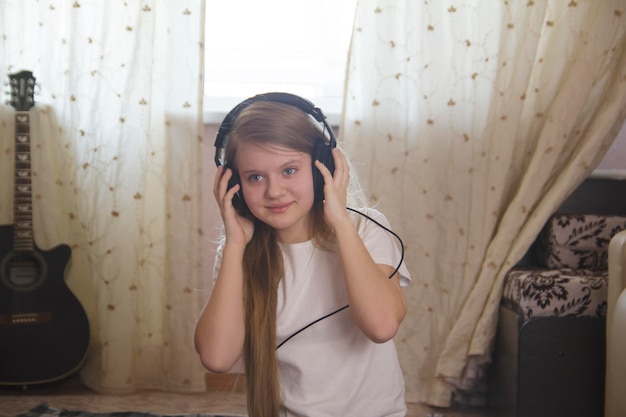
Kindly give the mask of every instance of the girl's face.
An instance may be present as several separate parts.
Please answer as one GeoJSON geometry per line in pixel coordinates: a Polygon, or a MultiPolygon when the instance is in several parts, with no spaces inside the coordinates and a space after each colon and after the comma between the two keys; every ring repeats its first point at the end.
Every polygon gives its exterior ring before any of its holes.
{"type": "Polygon", "coordinates": [[[276,230],[278,240],[283,243],[295,243],[307,241],[311,238],[309,229],[310,211],[314,202],[314,193],[311,158],[310,154],[283,147],[269,145],[261,146],[254,144],[247,143],[241,145],[237,151],[236,162],[241,180],[241,186],[246,203],[252,214],[261,221],[276,230]]]}

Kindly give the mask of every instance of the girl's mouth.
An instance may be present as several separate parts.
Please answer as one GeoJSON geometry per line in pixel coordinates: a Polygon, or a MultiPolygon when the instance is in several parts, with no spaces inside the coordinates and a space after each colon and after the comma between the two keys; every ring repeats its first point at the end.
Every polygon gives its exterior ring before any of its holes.
{"type": "Polygon", "coordinates": [[[278,205],[268,206],[268,210],[272,212],[273,213],[282,213],[284,212],[290,207],[291,203],[285,203],[287,204],[282,204],[278,205]]]}

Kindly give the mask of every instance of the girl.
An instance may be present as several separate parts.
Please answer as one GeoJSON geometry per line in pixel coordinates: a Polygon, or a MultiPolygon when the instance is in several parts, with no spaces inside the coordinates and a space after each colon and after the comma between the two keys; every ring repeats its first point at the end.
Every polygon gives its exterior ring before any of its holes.
{"type": "Polygon", "coordinates": [[[242,357],[247,383],[248,413],[252,417],[303,416],[404,416],[406,412],[403,378],[392,339],[406,314],[406,306],[401,286],[410,283],[410,276],[402,260],[394,237],[383,225],[389,226],[386,218],[374,209],[361,210],[369,219],[346,209],[346,204],[365,200],[355,180],[350,180],[349,164],[342,152],[327,140],[323,131],[311,116],[320,111],[304,99],[281,93],[272,93],[251,98],[228,116],[219,131],[228,139],[225,145],[226,166],[218,166],[213,190],[223,219],[224,233],[217,252],[213,291],[197,322],[194,339],[202,364],[211,372],[227,372],[242,357]],[[324,163],[317,159],[320,146],[327,149],[330,160],[324,163]],[[320,188],[316,191],[315,176],[319,176],[320,188]]]}

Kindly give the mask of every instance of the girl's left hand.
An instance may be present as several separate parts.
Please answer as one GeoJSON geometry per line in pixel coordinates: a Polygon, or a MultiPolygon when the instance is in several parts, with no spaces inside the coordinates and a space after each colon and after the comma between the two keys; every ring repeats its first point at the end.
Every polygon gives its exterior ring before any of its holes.
{"type": "Polygon", "coordinates": [[[331,174],[327,167],[317,159],[315,165],[322,175],[324,179],[324,212],[326,220],[331,228],[336,229],[339,224],[344,221],[350,221],[346,207],[348,185],[350,180],[349,166],[345,157],[339,148],[332,148],[332,154],[335,166],[334,174],[331,174]]]}

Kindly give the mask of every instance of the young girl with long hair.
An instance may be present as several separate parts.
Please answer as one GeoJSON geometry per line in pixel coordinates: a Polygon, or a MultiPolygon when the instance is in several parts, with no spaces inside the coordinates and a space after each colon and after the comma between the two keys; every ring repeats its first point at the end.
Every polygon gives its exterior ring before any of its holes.
{"type": "Polygon", "coordinates": [[[213,291],[196,324],[194,342],[202,363],[210,372],[228,372],[242,357],[246,379],[249,417],[308,416],[405,416],[404,383],[393,339],[406,313],[406,304],[401,288],[411,280],[386,217],[376,210],[365,207],[363,194],[350,170],[350,163],[338,147],[329,150],[332,161],[325,164],[317,159],[315,150],[329,142],[318,122],[298,106],[286,103],[270,94],[257,96],[239,111],[229,125],[225,154],[226,165],[218,167],[213,190],[223,221],[223,234],[217,251],[213,291]],[[317,174],[321,187],[317,191],[314,178],[317,174]]]}

